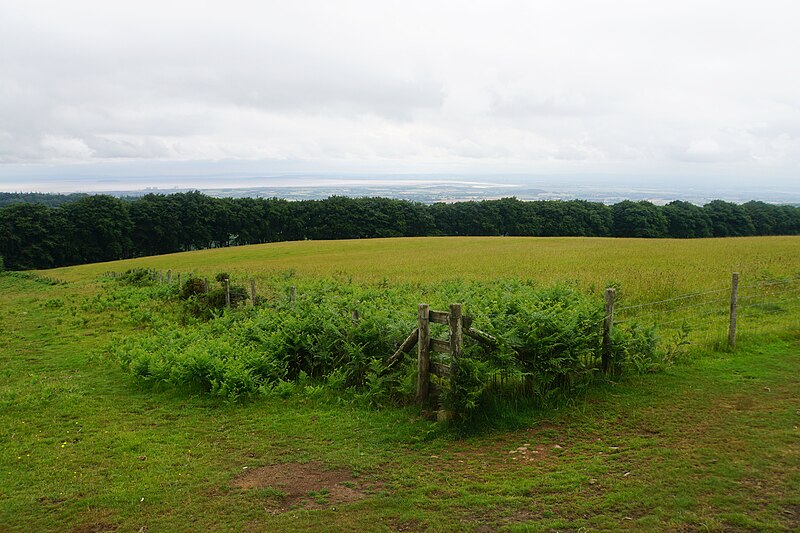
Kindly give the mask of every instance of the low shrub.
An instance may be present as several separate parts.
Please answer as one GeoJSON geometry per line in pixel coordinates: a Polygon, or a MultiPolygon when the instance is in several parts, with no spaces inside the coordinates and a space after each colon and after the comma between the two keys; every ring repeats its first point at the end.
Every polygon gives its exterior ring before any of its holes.
{"type": "Polygon", "coordinates": [[[122,273],[117,279],[119,282],[137,286],[143,286],[153,284],[155,281],[155,276],[152,270],[141,268],[133,268],[122,273]]]}
{"type": "MultiPolygon", "coordinates": [[[[296,301],[289,301],[288,280],[276,280],[262,291],[274,295],[257,307],[225,313],[224,288],[205,290],[205,281],[192,277],[180,288],[185,311],[204,320],[181,327],[173,323],[118,342],[113,349],[125,369],[144,382],[159,383],[236,400],[259,395],[286,395],[289,382],[309,381],[308,386],[340,391],[378,406],[411,401],[415,391],[416,359],[413,355],[389,370],[384,363],[416,325],[416,303],[425,298],[433,309],[446,309],[449,302],[461,301],[474,326],[497,338],[497,345],[489,348],[466,337],[462,357],[453,364],[453,379],[439,381],[442,407],[456,413],[459,421],[469,421],[484,405],[488,395],[508,394],[544,404],[556,396],[571,396],[593,381],[600,367],[603,302],[568,285],[539,288],[529,281],[513,280],[489,283],[450,281],[435,287],[381,284],[366,286],[328,279],[305,282],[290,280],[298,288],[296,301]]],[[[616,331],[613,345],[615,370],[649,371],[646,362],[655,352],[655,334],[643,328],[616,331]]],[[[247,297],[243,287],[231,286],[231,308],[240,305],[247,297]]],[[[446,326],[432,324],[432,337],[446,338],[446,326]]]]}
{"type": "MultiPolygon", "coordinates": [[[[181,287],[180,298],[185,301],[184,310],[190,316],[207,320],[220,313],[226,306],[226,291],[224,283],[228,278],[226,273],[219,273],[216,278],[222,285],[221,287],[208,288],[206,280],[195,277],[188,278],[181,287]]],[[[228,291],[230,299],[230,307],[234,308],[239,306],[247,300],[247,292],[245,287],[229,284],[228,291]]]]}

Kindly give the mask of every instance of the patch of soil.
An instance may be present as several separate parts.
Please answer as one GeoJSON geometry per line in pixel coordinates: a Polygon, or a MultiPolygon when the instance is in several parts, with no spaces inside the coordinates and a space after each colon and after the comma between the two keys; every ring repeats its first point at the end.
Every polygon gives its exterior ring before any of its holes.
{"type": "Polygon", "coordinates": [[[800,528],[800,504],[791,504],[783,507],[782,510],[783,519],[788,523],[790,529],[800,528]]]}
{"type": "Polygon", "coordinates": [[[104,522],[97,522],[95,523],[88,523],[77,526],[72,529],[72,533],[103,533],[116,531],[118,528],[118,525],[104,522]]]}
{"type": "Polygon", "coordinates": [[[319,462],[307,463],[284,463],[249,469],[243,472],[232,481],[231,486],[245,490],[271,489],[277,492],[274,496],[270,496],[264,507],[278,513],[297,506],[307,509],[323,509],[364,499],[375,486],[367,486],[360,479],[353,477],[349,470],[340,468],[332,469],[319,462]]]}
{"type": "Polygon", "coordinates": [[[82,512],[76,520],[77,524],[69,530],[74,533],[105,533],[117,531],[120,527],[114,520],[112,513],[107,510],[94,508],[90,506],[86,511],[82,512]]]}
{"type": "Polygon", "coordinates": [[[46,497],[44,496],[37,499],[38,502],[43,505],[51,505],[56,506],[66,501],[62,498],[52,497],[46,497]]]}
{"type": "Polygon", "coordinates": [[[391,521],[389,525],[392,531],[399,532],[405,532],[409,531],[412,532],[427,531],[428,527],[421,521],[417,519],[413,519],[403,520],[397,519],[391,521]]]}
{"type": "Polygon", "coordinates": [[[466,477],[476,480],[482,480],[493,471],[499,470],[516,469],[521,466],[550,461],[554,453],[565,449],[560,445],[542,442],[534,436],[517,434],[502,437],[490,443],[475,445],[465,445],[462,449],[448,454],[444,457],[432,456],[428,459],[432,468],[438,471],[454,471],[463,472],[466,477]]]}
{"type": "Polygon", "coordinates": [[[516,509],[509,513],[505,512],[500,509],[496,509],[492,512],[474,510],[465,510],[461,516],[460,521],[465,530],[469,529],[477,533],[485,533],[497,531],[502,528],[517,524],[541,520],[540,514],[528,509],[516,509]]]}

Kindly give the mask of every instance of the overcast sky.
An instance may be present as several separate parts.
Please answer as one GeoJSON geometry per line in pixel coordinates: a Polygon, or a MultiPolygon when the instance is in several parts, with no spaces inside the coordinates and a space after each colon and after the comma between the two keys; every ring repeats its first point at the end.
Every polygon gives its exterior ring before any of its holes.
{"type": "Polygon", "coordinates": [[[765,185],[792,186],[800,175],[800,2],[788,1],[508,1],[318,1],[249,2],[237,1],[0,1],[0,188],[68,175],[185,175],[213,168],[214,174],[268,175],[279,172],[393,172],[548,175],[567,174],[689,178],[724,185],[728,179],[757,179],[765,185]]]}

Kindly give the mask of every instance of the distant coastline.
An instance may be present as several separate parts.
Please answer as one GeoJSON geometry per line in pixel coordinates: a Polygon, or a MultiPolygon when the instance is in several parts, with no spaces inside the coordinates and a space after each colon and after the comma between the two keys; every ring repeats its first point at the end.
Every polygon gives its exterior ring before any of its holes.
{"type": "Polygon", "coordinates": [[[433,176],[399,176],[394,179],[384,176],[373,179],[355,179],[342,176],[333,178],[297,177],[231,179],[231,186],[219,186],[220,179],[172,180],[173,186],[138,185],[136,181],[114,180],[83,181],[81,185],[68,190],[63,189],[63,183],[53,191],[41,186],[27,188],[19,184],[13,187],[0,184],[0,190],[7,192],[36,192],[60,194],[83,193],[137,198],[149,194],[171,194],[198,190],[206,195],[219,198],[279,198],[289,200],[320,200],[332,196],[393,198],[430,204],[488,200],[515,197],[521,200],[585,200],[610,205],[626,200],[645,200],[657,205],[663,205],[676,200],[702,205],[716,199],[739,203],[755,200],[773,204],[800,205],[800,188],[786,187],[731,186],[723,188],[708,186],[687,186],[683,184],[653,186],[624,183],[587,184],[568,179],[510,183],[488,178],[445,179],[433,176]]]}

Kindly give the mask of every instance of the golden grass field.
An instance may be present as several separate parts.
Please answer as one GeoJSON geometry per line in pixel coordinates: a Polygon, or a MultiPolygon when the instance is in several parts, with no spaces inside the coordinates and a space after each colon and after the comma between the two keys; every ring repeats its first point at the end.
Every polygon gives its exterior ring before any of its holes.
{"type": "Polygon", "coordinates": [[[632,301],[643,301],[729,285],[731,272],[740,272],[743,283],[762,277],[800,277],[800,236],[681,240],[673,239],[632,239],[556,237],[441,237],[289,242],[204,250],[96,264],[68,267],[47,271],[47,275],[71,281],[92,279],[107,271],[123,271],[134,266],[210,275],[225,269],[234,277],[252,276],[258,278],[290,270],[302,278],[345,275],[358,282],[375,282],[385,279],[391,282],[424,283],[456,278],[466,279],[527,278],[548,284],[558,281],[578,282],[582,287],[600,289],[610,282],[620,283],[632,301]]]}

